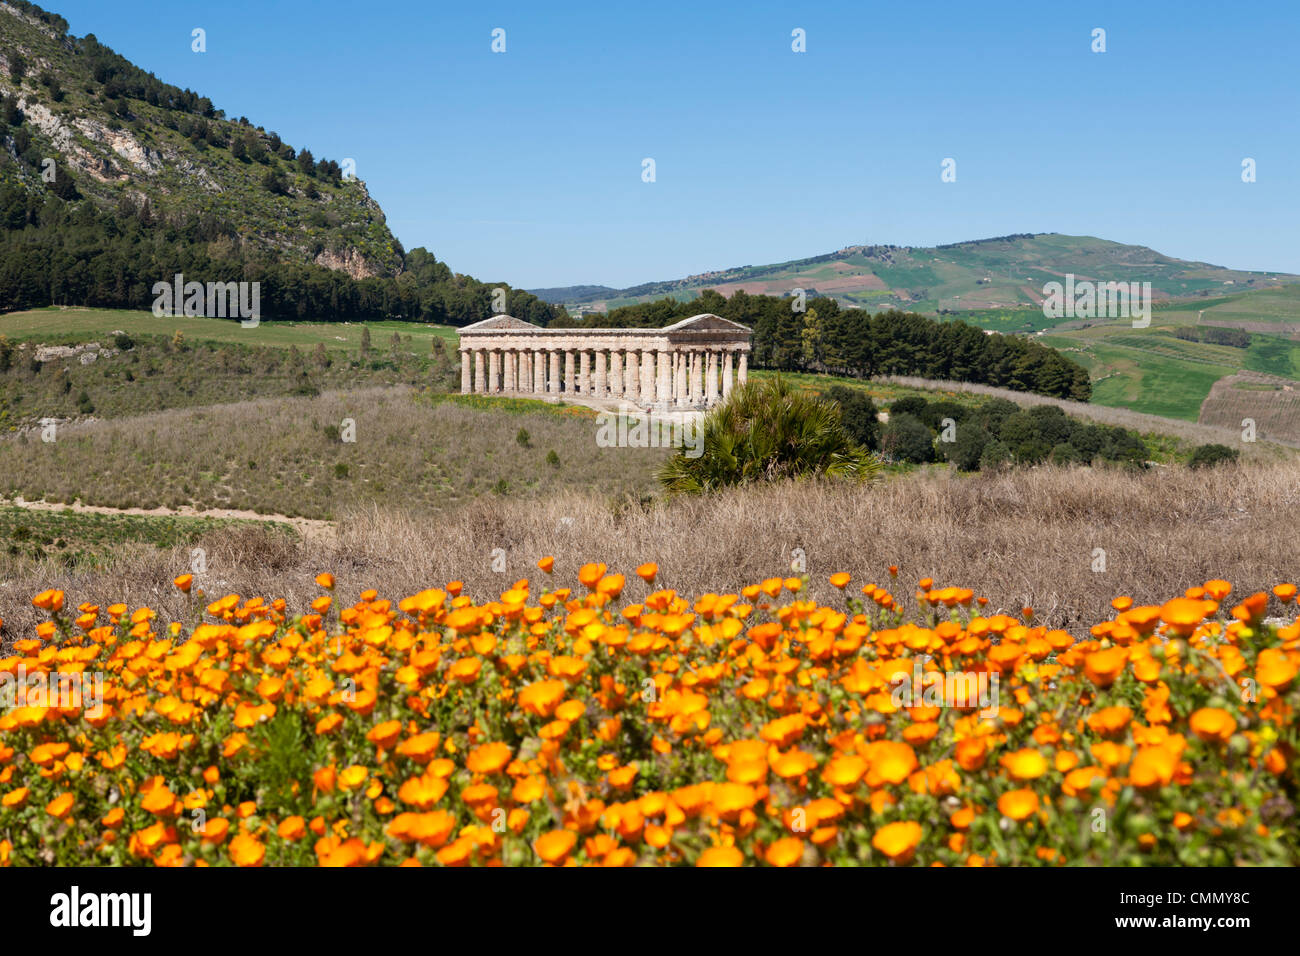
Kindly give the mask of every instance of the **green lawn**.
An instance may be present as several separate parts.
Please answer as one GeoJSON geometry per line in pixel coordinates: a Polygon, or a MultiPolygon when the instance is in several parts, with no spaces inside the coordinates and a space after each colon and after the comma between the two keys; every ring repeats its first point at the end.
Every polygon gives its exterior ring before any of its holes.
{"type": "Polygon", "coordinates": [[[457,330],[452,327],[393,321],[334,323],[263,321],[253,328],[243,328],[237,320],[197,317],[157,317],[145,311],[69,308],[51,308],[0,314],[0,332],[12,341],[36,340],[44,342],[71,339],[83,342],[96,337],[107,346],[109,333],[120,330],[136,336],[155,335],[171,336],[179,330],[187,341],[246,345],[252,347],[297,347],[301,350],[312,350],[321,342],[328,349],[359,349],[363,328],[369,328],[374,346],[382,349],[395,332],[412,337],[423,352],[428,352],[432,339],[440,338],[453,347],[458,343],[457,330]]]}

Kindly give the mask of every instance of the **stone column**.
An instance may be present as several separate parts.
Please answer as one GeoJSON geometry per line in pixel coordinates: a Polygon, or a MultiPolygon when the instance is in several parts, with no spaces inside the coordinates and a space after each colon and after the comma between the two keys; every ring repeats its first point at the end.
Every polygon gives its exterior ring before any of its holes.
{"type": "Polygon", "coordinates": [[[575,353],[571,350],[565,350],[565,365],[563,391],[567,394],[571,396],[576,392],[577,384],[577,379],[575,369],[575,353]]]}
{"type": "Polygon", "coordinates": [[[625,397],[629,402],[638,403],[640,395],[640,375],[638,351],[634,349],[627,349],[624,367],[624,391],[625,397]]]}
{"type": "Polygon", "coordinates": [[[497,349],[492,349],[489,353],[488,393],[497,393],[500,389],[500,384],[501,352],[497,349]]]}
{"type": "Polygon", "coordinates": [[[703,384],[703,353],[694,349],[690,354],[691,367],[690,372],[689,404],[697,404],[701,401],[703,384]]]}
{"type": "Polygon", "coordinates": [[[678,405],[686,405],[689,400],[689,364],[690,358],[689,353],[679,352],[676,396],[678,405]]]}
{"type": "Polygon", "coordinates": [[[511,348],[506,350],[505,355],[505,383],[504,390],[508,392],[513,392],[517,390],[518,386],[518,353],[515,349],[511,348]]]}
{"type": "Polygon", "coordinates": [[[748,353],[743,351],[739,354],[738,379],[738,384],[744,385],[747,381],[748,353]]]}
{"type": "Polygon", "coordinates": [[[641,356],[642,375],[641,384],[641,401],[648,405],[653,404],[656,399],[657,380],[655,371],[656,363],[656,353],[651,350],[645,350],[641,356]]]}
{"type": "Polygon", "coordinates": [[[670,403],[671,398],[672,375],[670,363],[672,353],[666,350],[659,350],[656,363],[656,401],[664,404],[670,403]]]}
{"type": "Polygon", "coordinates": [[[733,352],[729,350],[725,352],[722,376],[722,386],[723,384],[722,396],[725,400],[730,394],[733,386],[733,352]]]}
{"type": "Polygon", "coordinates": [[[461,362],[461,394],[468,394],[471,390],[471,362],[470,355],[468,350],[462,350],[460,354],[461,362]]]}
{"type": "Polygon", "coordinates": [[[551,394],[559,394],[561,383],[560,370],[560,351],[552,349],[548,351],[549,363],[549,376],[548,389],[551,394]]]}
{"type": "Polygon", "coordinates": [[[591,392],[590,359],[591,361],[590,353],[584,348],[579,354],[579,375],[577,387],[577,391],[585,396],[591,392]]]}
{"type": "Polygon", "coordinates": [[[486,393],[488,389],[487,379],[485,375],[484,350],[477,348],[474,351],[474,392],[479,394],[486,393]]]}
{"type": "Polygon", "coordinates": [[[533,351],[533,390],[534,394],[542,394],[545,390],[546,367],[545,356],[545,351],[538,349],[533,351]]]}
{"type": "Polygon", "coordinates": [[[716,404],[718,397],[718,353],[713,350],[709,350],[707,360],[707,384],[705,396],[706,404],[711,405],[716,404]]]}
{"type": "Polygon", "coordinates": [[[607,396],[607,355],[604,349],[597,349],[594,353],[594,382],[592,393],[595,398],[602,399],[607,396]]]}
{"type": "Polygon", "coordinates": [[[517,390],[524,393],[532,393],[532,361],[531,350],[520,349],[517,353],[518,373],[517,390]]]}
{"type": "Polygon", "coordinates": [[[609,353],[609,371],[608,375],[609,397],[613,399],[622,400],[623,396],[623,358],[622,351],[618,349],[612,349],[609,353]]]}

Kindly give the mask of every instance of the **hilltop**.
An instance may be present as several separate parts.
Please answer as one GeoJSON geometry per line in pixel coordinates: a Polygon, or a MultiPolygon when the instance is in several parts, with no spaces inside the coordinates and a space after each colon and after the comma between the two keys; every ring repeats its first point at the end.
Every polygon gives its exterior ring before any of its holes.
{"type": "Polygon", "coordinates": [[[1225,291],[1275,287],[1300,280],[1300,275],[1243,271],[1169,257],[1146,247],[1081,236],[1042,233],[1022,234],[930,247],[883,245],[852,245],[827,254],[767,265],[745,265],[621,289],[592,285],[530,290],[547,302],[599,311],[665,297],[689,300],[708,288],[727,296],[740,289],[750,294],[784,295],[799,287],[809,294],[836,298],[841,304],[875,310],[893,308],[932,314],[958,311],[1038,308],[1043,300],[1042,285],[1071,273],[1083,280],[1150,281],[1155,302],[1221,294],[1225,291]]]}

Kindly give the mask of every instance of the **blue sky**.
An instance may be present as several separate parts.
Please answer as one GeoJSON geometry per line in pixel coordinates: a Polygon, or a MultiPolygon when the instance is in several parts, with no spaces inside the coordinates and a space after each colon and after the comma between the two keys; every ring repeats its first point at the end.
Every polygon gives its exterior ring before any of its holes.
{"type": "Polygon", "coordinates": [[[927,245],[1022,232],[1065,232],[1147,245],[1166,254],[1239,268],[1300,272],[1300,5],[1293,0],[1073,2],[738,3],[474,2],[315,0],[48,0],[43,4],[162,79],[207,95],[232,118],[242,115],[323,158],[351,158],[406,249],[424,245],[459,272],[525,287],[594,283],[622,286],[720,268],[810,256],[861,242],[927,245]],[[207,30],[207,53],[190,51],[194,27],[207,30]],[[941,161],[956,159],[957,182],[941,183],[941,161]],[[1257,160],[1257,182],[1240,181],[1244,157],[1257,160]],[[491,52],[492,29],[506,30],[506,53],[491,52]],[[806,30],[807,53],[790,50],[794,28],[806,30]],[[656,182],[642,182],[642,159],[656,160],[656,182]],[[1090,50],[1096,27],[1106,29],[1106,53],[1090,50]]]}

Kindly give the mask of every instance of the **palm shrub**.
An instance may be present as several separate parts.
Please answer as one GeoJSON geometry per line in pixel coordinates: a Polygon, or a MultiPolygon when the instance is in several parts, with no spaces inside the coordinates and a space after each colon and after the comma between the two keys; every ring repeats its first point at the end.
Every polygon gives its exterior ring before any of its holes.
{"type": "Polygon", "coordinates": [[[660,482],[671,492],[699,493],[756,481],[820,476],[867,480],[876,478],[882,471],[879,460],[853,441],[842,424],[839,406],[832,400],[792,389],[779,375],[768,379],[751,381],[733,390],[728,399],[705,415],[698,428],[702,452],[692,458],[683,445],[659,473],[660,482]]]}

